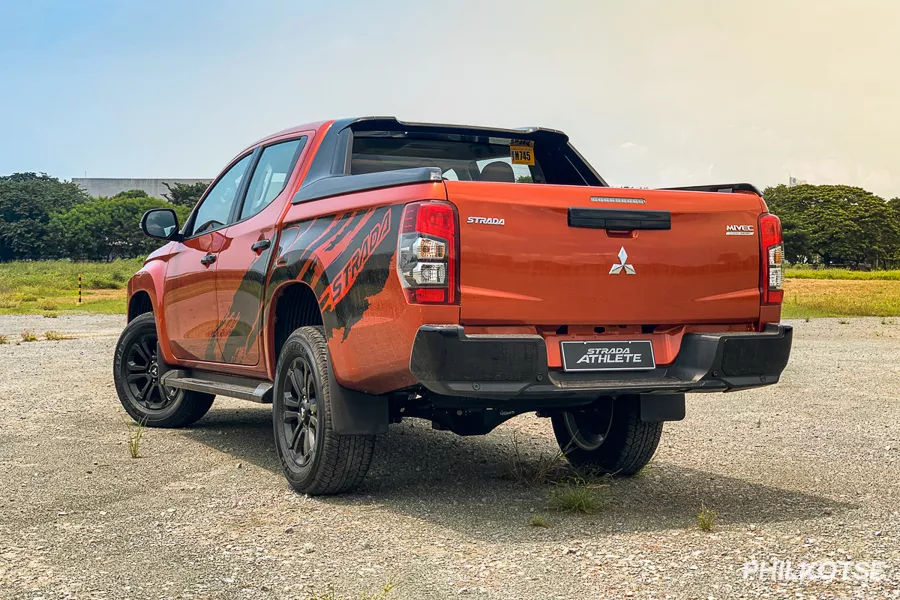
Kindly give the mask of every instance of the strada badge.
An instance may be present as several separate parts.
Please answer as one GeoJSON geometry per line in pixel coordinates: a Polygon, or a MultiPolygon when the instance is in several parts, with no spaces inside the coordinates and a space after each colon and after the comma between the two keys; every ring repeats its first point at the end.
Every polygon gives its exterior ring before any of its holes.
{"type": "Polygon", "coordinates": [[[467,220],[467,224],[474,224],[497,225],[501,226],[505,225],[505,221],[503,218],[483,217],[478,217],[470,216],[467,220]]]}

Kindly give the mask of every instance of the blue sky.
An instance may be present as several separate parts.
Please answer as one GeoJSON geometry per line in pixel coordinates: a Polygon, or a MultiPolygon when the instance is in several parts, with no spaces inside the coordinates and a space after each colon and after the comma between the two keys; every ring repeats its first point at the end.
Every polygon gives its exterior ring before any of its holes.
{"type": "Polygon", "coordinates": [[[681,185],[742,180],[764,185],[786,181],[789,173],[811,182],[860,184],[886,197],[900,195],[900,86],[895,63],[900,54],[900,2],[863,0],[854,3],[820,0],[725,2],[698,0],[564,1],[348,2],[72,1],[0,1],[0,174],[38,170],[60,177],[213,177],[238,150],[270,132],[313,120],[367,114],[397,115],[401,119],[506,126],[541,125],[565,130],[596,168],[613,184],[639,186],[681,185]]]}

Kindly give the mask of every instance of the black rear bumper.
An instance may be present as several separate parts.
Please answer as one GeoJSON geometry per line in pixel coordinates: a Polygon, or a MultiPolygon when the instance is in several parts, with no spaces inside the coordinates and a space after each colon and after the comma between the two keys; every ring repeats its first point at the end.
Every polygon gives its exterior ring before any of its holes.
{"type": "Polygon", "coordinates": [[[645,371],[593,372],[567,372],[549,369],[544,339],[537,335],[465,335],[462,326],[422,326],[416,333],[409,369],[425,388],[439,395],[503,399],[571,398],[604,395],[643,394],[671,394],[685,392],[716,392],[746,389],[777,383],[790,355],[792,332],[791,326],[770,324],[762,333],[684,334],[679,354],[673,364],[645,371]]]}

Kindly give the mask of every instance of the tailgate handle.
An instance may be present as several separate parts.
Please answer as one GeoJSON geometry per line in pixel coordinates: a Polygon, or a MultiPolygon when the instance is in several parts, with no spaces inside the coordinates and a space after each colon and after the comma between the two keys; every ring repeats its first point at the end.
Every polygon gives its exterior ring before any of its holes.
{"type": "Polygon", "coordinates": [[[641,229],[650,230],[671,230],[671,215],[669,211],[663,210],[629,210],[569,207],[568,212],[568,226],[575,227],[605,229],[611,231],[629,231],[641,229]]]}

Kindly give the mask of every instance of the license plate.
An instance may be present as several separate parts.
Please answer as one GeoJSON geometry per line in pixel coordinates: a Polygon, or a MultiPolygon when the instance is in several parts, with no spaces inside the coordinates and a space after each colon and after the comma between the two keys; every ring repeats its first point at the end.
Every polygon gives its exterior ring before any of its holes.
{"type": "Polygon", "coordinates": [[[561,341],[561,351],[564,371],[603,371],[646,370],[655,368],[652,344],[649,340],[638,340],[634,341],[561,341]]]}

